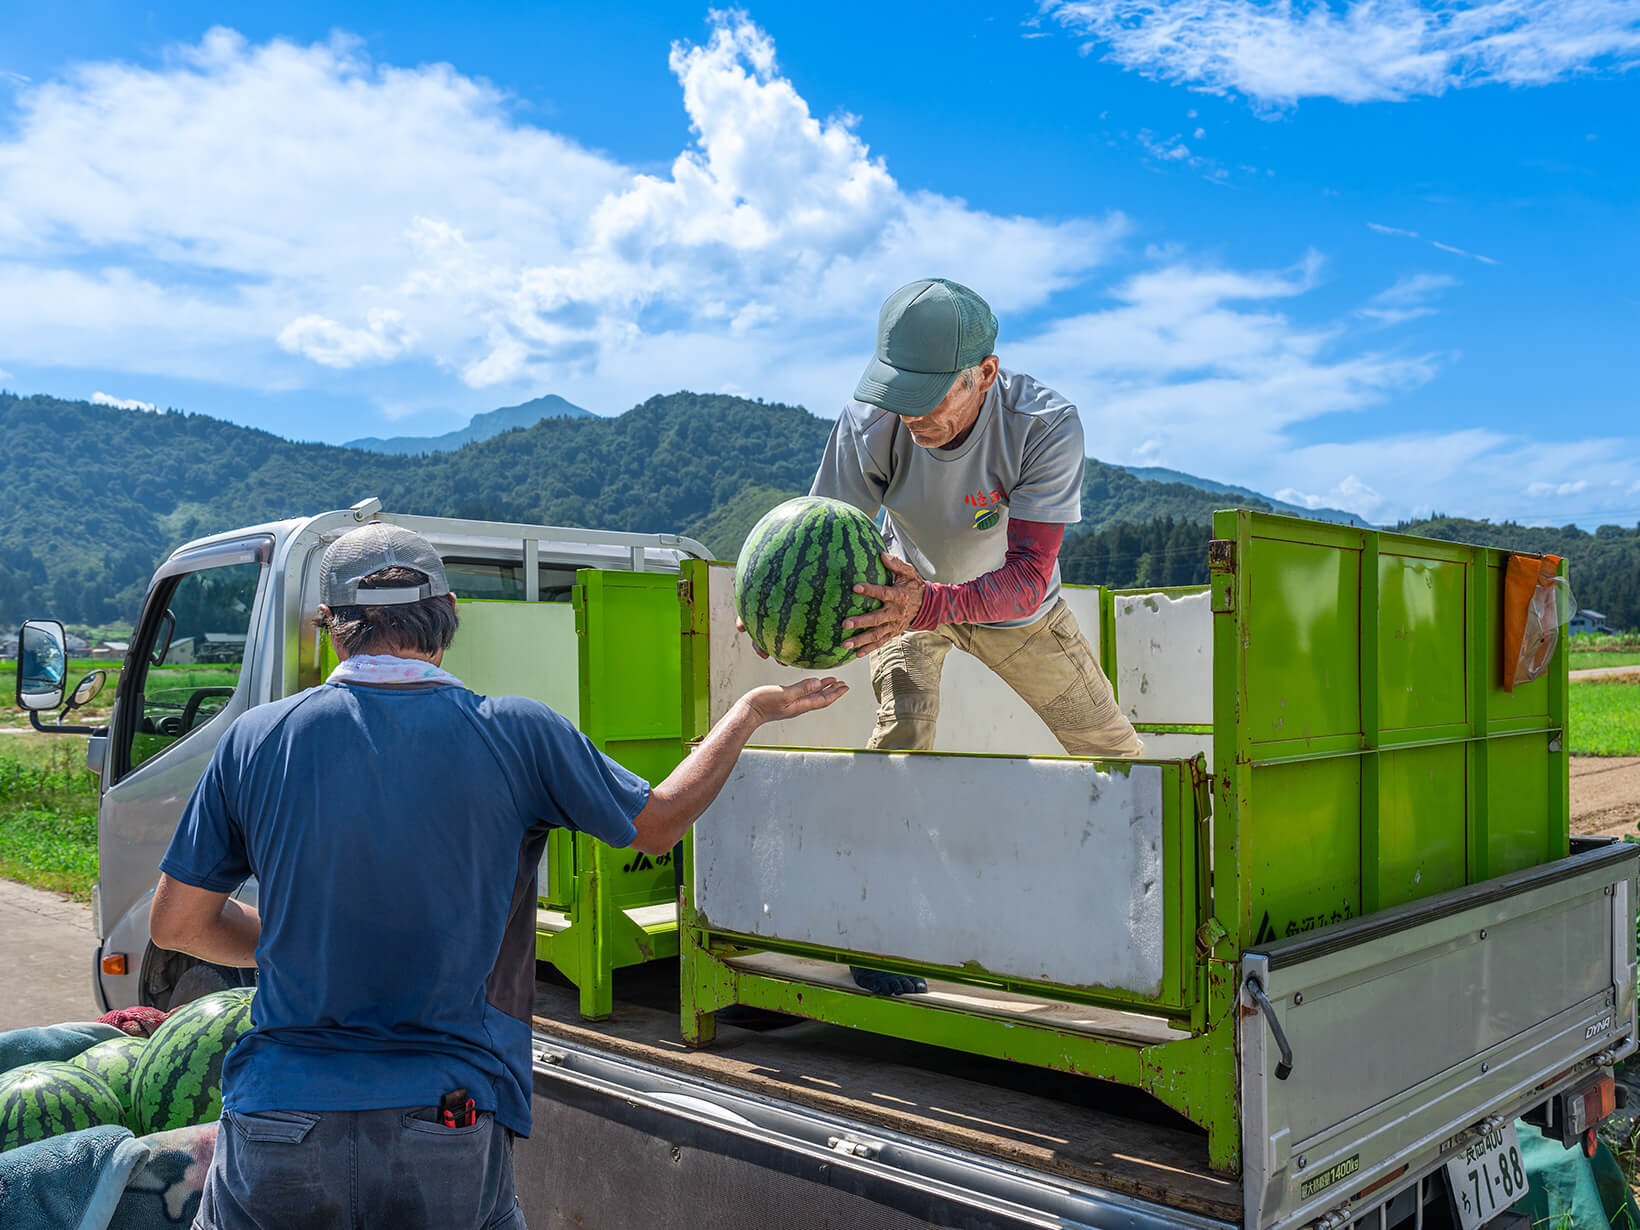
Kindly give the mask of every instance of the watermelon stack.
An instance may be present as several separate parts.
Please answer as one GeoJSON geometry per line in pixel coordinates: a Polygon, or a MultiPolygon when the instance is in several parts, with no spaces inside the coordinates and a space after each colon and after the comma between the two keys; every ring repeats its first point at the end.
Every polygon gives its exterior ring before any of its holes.
{"type": "Polygon", "coordinates": [[[843,620],[878,608],[878,600],[853,593],[854,584],[890,585],[891,577],[881,558],[886,547],[878,529],[862,511],[841,501],[809,496],[786,501],[766,514],[749,532],[736,565],[735,594],[737,613],[754,643],[782,665],[826,669],[853,659],[855,651],[841,647],[854,631],[842,627],[843,620]]]}
{"type": "Polygon", "coordinates": [[[172,1012],[146,1043],[133,1075],[133,1130],[142,1135],[217,1119],[221,1113],[221,1071],[224,1058],[242,1033],[250,1030],[254,988],[232,988],[208,994],[172,1012]]]}
{"type": "Polygon", "coordinates": [[[0,1075],[0,1152],[52,1136],[103,1124],[120,1125],[124,1121],[120,1100],[104,1081],[90,1072],[65,1061],[48,1061],[22,1065],[0,1075]]]}
{"type": "Polygon", "coordinates": [[[147,1038],[136,1036],[123,1036],[96,1044],[67,1061],[70,1065],[84,1070],[101,1079],[119,1100],[122,1110],[122,1121],[132,1127],[136,1121],[134,1110],[134,1072],[147,1044],[147,1038]]]}

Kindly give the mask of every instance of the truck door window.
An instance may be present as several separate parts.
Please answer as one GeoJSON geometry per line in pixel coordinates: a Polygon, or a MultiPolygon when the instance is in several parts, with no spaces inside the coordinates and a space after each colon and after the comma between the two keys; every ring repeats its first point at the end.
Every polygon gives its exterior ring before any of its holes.
{"type": "Polygon", "coordinates": [[[145,643],[133,646],[132,665],[143,670],[138,711],[126,726],[130,736],[128,767],[133,768],[154,757],[221,711],[237,688],[262,565],[254,560],[182,574],[172,585],[159,618],[144,621],[145,643]]]}

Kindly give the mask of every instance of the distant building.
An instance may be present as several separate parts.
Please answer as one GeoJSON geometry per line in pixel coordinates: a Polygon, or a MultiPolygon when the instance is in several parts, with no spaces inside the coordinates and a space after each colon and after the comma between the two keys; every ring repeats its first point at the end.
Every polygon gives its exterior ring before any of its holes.
{"type": "Polygon", "coordinates": [[[1580,609],[1571,618],[1568,626],[1570,635],[1586,634],[1613,635],[1616,630],[1605,622],[1606,616],[1602,613],[1589,609],[1580,609]]]}
{"type": "Polygon", "coordinates": [[[203,643],[196,651],[196,661],[200,663],[237,663],[243,660],[247,638],[246,634],[204,633],[202,637],[203,643]]]}
{"type": "Polygon", "coordinates": [[[129,649],[129,643],[121,641],[105,641],[90,651],[90,657],[97,659],[110,659],[123,658],[129,649]]]}

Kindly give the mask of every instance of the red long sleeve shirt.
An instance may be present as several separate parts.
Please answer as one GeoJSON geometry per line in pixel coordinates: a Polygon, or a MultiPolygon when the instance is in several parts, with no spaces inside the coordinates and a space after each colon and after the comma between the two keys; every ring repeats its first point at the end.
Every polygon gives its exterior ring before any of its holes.
{"type": "Polygon", "coordinates": [[[925,583],[924,597],[910,627],[915,630],[930,630],[943,623],[974,624],[1023,619],[1035,613],[1048,589],[1064,534],[1065,525],[1009,518],[1005,561],[1002,567],[961,584],[925,583]]]}

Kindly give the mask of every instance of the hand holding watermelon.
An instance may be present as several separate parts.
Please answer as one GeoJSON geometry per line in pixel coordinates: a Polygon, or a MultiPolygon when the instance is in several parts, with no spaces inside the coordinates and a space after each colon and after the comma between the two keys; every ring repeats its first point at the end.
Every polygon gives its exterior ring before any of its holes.
{"type": "Polygon", "coordinates": [[[909,629],[920,608],[927,585],[911,564],[884,551],[881,558],[894,578],[890,586],[860,583],[853,587],[855,593],[876,599],[881,605],[874,610],[844,620],[841,627],[851,633],[860,630],[844,643],[844,647],[855,649],[855,656],[863,656],[909,629]]]}

